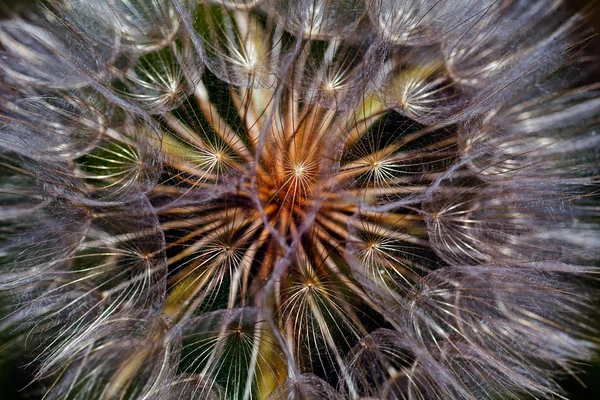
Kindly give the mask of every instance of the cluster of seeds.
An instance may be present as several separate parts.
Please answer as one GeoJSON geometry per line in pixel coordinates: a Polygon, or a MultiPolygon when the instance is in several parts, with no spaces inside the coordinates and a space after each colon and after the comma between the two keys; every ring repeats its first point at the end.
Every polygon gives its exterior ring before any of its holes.
{"type": "Polygon", "coordinates": [[[568,16],[561,0],[49,0],[41,6],[12,10],[0,24],[0,285],[6,317],[0,321],[0,337],[30,357],[46,399],[469,399],[561,396],[557,377],[576,372],[575,362],[591,359],[596,345],[591,292],[586,283],[600,259],[600,226],[594,197],[600,188],[600,84],[583,84],[585,33],[580,15],[568,16]]]}

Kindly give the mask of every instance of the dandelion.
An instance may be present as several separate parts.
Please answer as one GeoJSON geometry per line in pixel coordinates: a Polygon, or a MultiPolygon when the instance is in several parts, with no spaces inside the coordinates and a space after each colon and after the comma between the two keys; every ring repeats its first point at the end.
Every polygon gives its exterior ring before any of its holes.
{"type": "Polygon", "coordinates": [[[578,50],[587,43],[581,15],[568,16],[560,0],[341,0],[150,0],[51,0],[42,7],[14,10],[0,25],[0,243],[2,304],[6,310],[0,330],[10,346],[29,355],[45,399],[412,399],[563,398],[560,377],[579,372],[578,363],[591,360],[597,347],[592,290],[588,283],[600,258],[597,194],[600,163],[600,86],[578,80],[585,61],[578,50]]]}

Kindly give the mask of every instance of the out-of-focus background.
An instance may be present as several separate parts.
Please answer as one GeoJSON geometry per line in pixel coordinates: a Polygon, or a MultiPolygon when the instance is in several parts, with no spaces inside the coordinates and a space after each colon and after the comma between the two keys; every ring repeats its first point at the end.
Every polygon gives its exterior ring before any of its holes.
{"type": "MultiPolygon", "coordinates": [[[[591,74],[590,78],[592,82],[600,82],[600,0],[564,0],[567,5],[574,11],[578,11],[583,10],[586,14],[588,23],[593,31],[590,32],[590,37],[584,51],[588,54],[593,57],[591,74]]],[[[580,365],[576,367],[583,369],[583,373],[572,377],[566,381],[563,385],[567,393],[567,398],[574,400],[595,400],[600,399],[600,355],[597,356],[593,365],[580,365]]],[[[597,282],[596,287],[600,289],[600,282],[597,282]]],[[[600,331],[597,338],[600,340],[600,331]]]]}
{"type": "MultiPolygon", "coordinates": [[[[27,364],[33,361],[11,355],[9,348],[0,334],[0,400],[11,400],[38,399],[42,397],[43,389],[37,384],[30,384],[32,368],[27,364]]],[[[590,32],[583,46],[585,52],[595,59],[591,62],[591,81],[600,83],[600,0],[564,0],[573,11],[584,10],[588,18],[588,24],[598,33],[590,32]]],[[[574,400],[595,400],[600,399],[600,355],[598,355],[594,363],[589,365],[578,365],[574,367],[584,371],[576,377],[574,376],[565,381],[563,385],[567,393],[567,398],[574,400]]],[[[4,17],[9,9],[16,4],[33,3],[39,0],[0,0],[0,18],[4,17]]],[[[3,316],[0,314],[0,323],[3,316]]],[[[600,288],[600,282],[596,285],[600,288]]]]}

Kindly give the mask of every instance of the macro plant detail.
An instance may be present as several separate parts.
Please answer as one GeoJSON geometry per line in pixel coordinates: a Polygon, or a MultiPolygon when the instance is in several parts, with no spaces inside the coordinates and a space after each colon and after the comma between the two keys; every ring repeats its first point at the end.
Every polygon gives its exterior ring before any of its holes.
{"type": "Polygon", "coordinates": [[[592,281],[600,257],[600,231],[597,202],[600,164],[600,86],[583,80],[587,59],[581,54],[589,38],[581,15],[568,15],[561,0],[298,0],[50,0],[39,6],[12,9],[0,24],[0,288],[5,316],[0,322],[0,334],[7,350],[28,355],[43,399],[437,399],[564,398],[559,378],[576,373],[598,351],[592,281]]]}

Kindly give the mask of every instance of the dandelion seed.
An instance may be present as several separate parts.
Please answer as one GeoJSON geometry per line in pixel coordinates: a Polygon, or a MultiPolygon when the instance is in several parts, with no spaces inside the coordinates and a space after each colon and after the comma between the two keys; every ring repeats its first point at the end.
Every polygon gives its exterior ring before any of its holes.
{"type": "Polygon", "coordinates": [[[597,195],[600,161],[598,84],[583,85],[570,78],[570,71],[586,68],[575,47],[585,43],[581,15],[567,16],[560,0],[443,1],[415,0],[202,0],[51,0],[42,7],[14,10],[0,25],[0,286],[6,316],[0,323],[0,333],[32,360],[33,375],[47,399],[411,399],[554,398],[563,396],[559,378],[578,373],[577,363],[590,361],[598,349],[591,280],[600,259],[597,195]]]}

